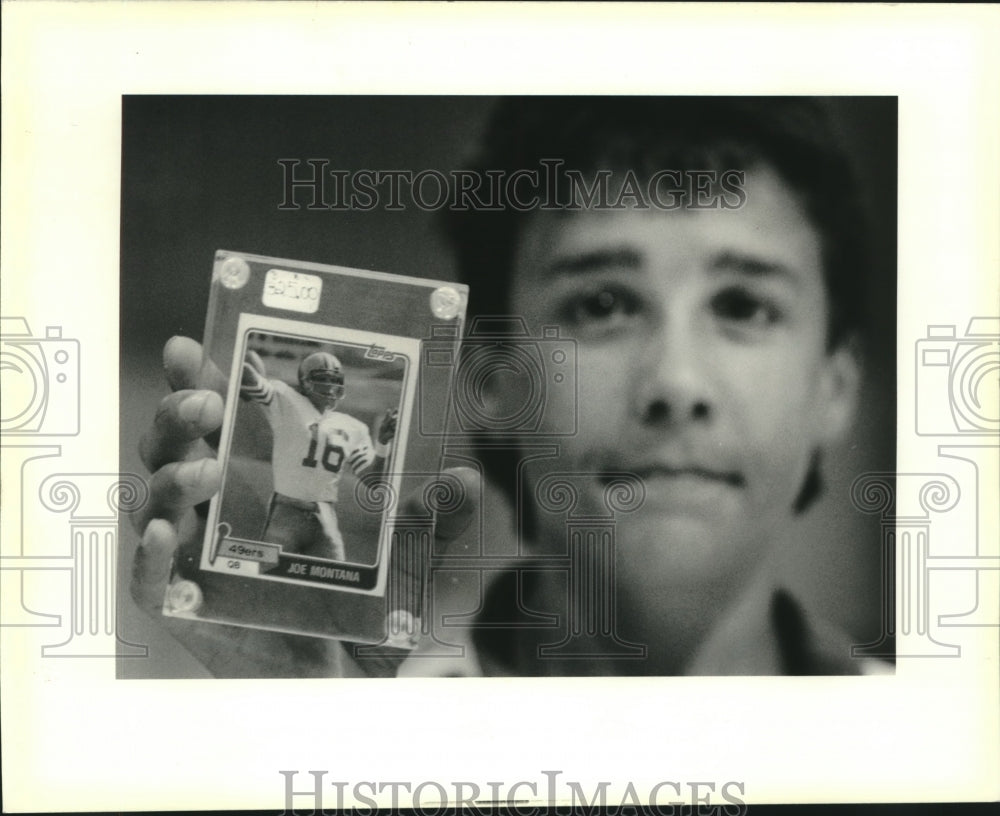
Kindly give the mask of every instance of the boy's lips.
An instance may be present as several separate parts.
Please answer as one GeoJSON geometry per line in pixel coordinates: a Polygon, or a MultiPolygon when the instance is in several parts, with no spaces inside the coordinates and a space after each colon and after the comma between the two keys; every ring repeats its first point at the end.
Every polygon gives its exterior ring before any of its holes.
{"type": "Polygon", "coordinates": [[[609,481],[622,474],[629,473],[640,477],[643,481],[661,479],[688,478],[715,481],[735,487],[745,487],[745,478],[741,471],[737,468],[708,457],[663,455],[653,458],[643,458],[637,457],[628,461],[620,460],[605,462],[600,471],[605,475],[601,477],[601,481],[609,481]]]}
{"type": "Polygon", "coordinates": [[[612,471],[608,471],[597,480],[603,485],[607,485],[621,477],[622,473],[631,473],[638,477],[643,484],[646,505],[677,509],[698,508],[711,509],[714,503],[745,487],[746,481],[741,471],[711,464],[673,460],[635,464],[612,471]]]}
{"type": "Polygon", "coordinates": [[[644,482],[660,479],[669,480],[678,480],[685,479],[695,481],[719,482],[734,487],[743,487],[745,483],[743,475],[737,471],[728,470],[697,465],[656,464],[632,469],[644,482]]]}

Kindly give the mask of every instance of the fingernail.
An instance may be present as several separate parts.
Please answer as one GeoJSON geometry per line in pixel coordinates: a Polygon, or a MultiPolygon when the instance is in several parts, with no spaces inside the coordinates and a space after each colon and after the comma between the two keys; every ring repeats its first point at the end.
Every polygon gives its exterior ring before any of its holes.
{"type": "Polygon", "coordinates": [[[170,525],[165,519],[153,518],[148,523],[143,533],[141,543],[143,547],[150,549],[158,545],[159,541],[163,534],[162,528],[170,525]]]}
{"type": "Polygon", "coordinates": [[[178,415],[181,420],[190,423],[198,423],[201,419],[207,402],[208,394],[203,392],[199,392],[186,397],[181,403],[178,409],[178,415]]]}
{"type": "Polygon", "coordinates": [[[180,337],[180,335],[174,335],[168,339],[163,348],[163,365],[165,369],[168,365],[168,361],[171,353],[171,348],[180,337]]]}
{"type": "Polygon", "coordinates": [[[206,462],[202,460],[181,463],[178,468],[176,474],[176,480],[188,486],[194,486],[200,482],[204,473],[206,462]]]}

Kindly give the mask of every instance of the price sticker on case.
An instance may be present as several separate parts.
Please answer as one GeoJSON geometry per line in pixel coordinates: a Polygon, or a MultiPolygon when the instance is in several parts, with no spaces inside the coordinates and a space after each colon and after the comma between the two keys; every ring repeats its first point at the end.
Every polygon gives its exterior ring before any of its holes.
{"type": "Polygon", "coordinates": [[[311,314],[318,310],[322,288],[322,280],[319,276],[273,268],[267,271],[264,283],[262,302],[267,307],[311,314]]]}

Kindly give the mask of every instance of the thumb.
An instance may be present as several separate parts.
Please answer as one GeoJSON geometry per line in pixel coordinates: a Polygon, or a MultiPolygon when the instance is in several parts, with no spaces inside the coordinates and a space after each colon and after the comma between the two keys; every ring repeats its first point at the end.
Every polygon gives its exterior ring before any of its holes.
{"type": "Polygon", "coordinates": [[[152,519],[147,526],[140,545],[135,552],[132,575],[131,592],[136,603],[146,612],[151,615],[158,615],[161,610],[167,583],[170,573],[173,556],[177,546],[177,535],[174,526],[162,519],[152,519]]]}

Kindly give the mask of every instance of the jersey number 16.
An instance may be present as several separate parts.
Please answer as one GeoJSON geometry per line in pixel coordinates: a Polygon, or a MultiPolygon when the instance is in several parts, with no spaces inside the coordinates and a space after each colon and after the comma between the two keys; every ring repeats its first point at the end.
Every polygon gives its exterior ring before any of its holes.
{"type": "Polygon", "coordinates": [[[317,426],[311,426],[311,438],[307,454],[301,463],[304,467],[315,468],[319,463],[326,470],[332,473],[339,472],[344,456],[343,448],[326,441],[321,459],[317,460],[316,456],[318,444],[317,426]]]}

